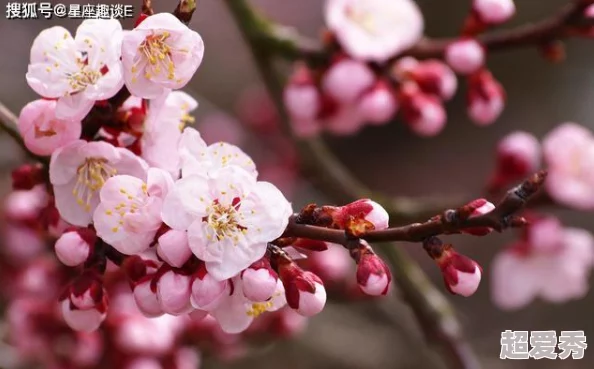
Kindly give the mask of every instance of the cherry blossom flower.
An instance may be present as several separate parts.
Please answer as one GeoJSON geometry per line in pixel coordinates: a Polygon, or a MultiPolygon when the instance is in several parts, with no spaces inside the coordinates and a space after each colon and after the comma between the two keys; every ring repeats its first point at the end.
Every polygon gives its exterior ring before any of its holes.
{"type": "Polygon", "coordinates": [[[250,300],[256,302],[260,302],[267,301],[272,296],[276,289],[278,277],[277,273],[271,268],[270,261],[266,258],[262,258],[262,259],[253,264],[248,268],[242,271],[240,275],[242,283],[244,295],[250,300]]]}
{"type": "Polygon", "coordinates": [[[63,233],[56,242],[54,248],[55,246],[56,255],[62,263],[68,266],[76,266],[81,264],[87,260],[95,241],[95,233],[87,229],[77,229],[63,233]]]}
{"type": "Polygon", "coordinates": [[[298,66],[293,73],[289,81],[284,90],[283,97],[284,103],[291,118],[293,128],[298,135],[302,137],[310,137],[319,133],[321,126],[316,121],[322,107],[321,95],[317,87],[314,83],[313,77],[311,72],[306,66],[298,66]]]}
{"type": "Polygon", "coordinates": [[[541,147],[538,139],[529,133],[521,131],[516,131],[507,135],[498,143],[496,153],[496,167],[488,186],[493,190],[498,190],[511,183],[527,176],[538,169],[541,159],[541,147]]]}
{"type": "Polygon", "coordinates": [[[236,146],[221,142],[214,143],[208,146],[201,137],[200,133],[194,129],[189,127],[184,129],[179,142],[178,150],[182,175],[184,177],[192,175],[208,176],[208,174],[222,168],[230,166],[235,166],[240,167],[256,178],[258,174],[255,164],[251,158],[236,146]]]}
{"type": "Polygon", "coordinates": [[[108,99],[116,94],[123,86],[122,65],[120,60],[121,50],[121,43],[123,35],[121,24],[116,20],[91,19],[83,21],[77,29],[75,39],[64,27],[56,26],[43,30],[34,41],[31,49],[30,62],[26,78],[29,85],[34,91],[46,98],[58,98],[55,112],[56,118],[64,119],[81,120],[91,109],[95,101],[108,99]]]}
{"type": "Polygon", "coordinates": [[[372,86],[375,80],[375,76],[369,67],[365,63],[351,59],[341,59],[332,65],[325,74],[322,81],[322,88],[324,92],[330,96],[336,101],[341,104],[350,104],[360,97],[364,91],[372,86]]]}
{"type": "Polygon", "coordinates": [[[51,158],[49,171],[50,181],[53,186],[56,206],[62,218],[73,225],[82,226],[87,226],[92,220],[93,213],[99,202],[99,192],[107,180],[117,174],[129,174],[142,180],[146,178],[147,165],[144,161],[126,149],[116,148],[106,142],[89,142],[77,140],[54,151],[51,158]]]}
{"type": "MultiPolygon", "coordinates": [[[[147,112],[141,139],[142,158],[146,160],[149,165],[166,170],[175,178],[179,177],[180,163],[179,155],[176,150],[171,149],[178,146],[184,129],[186,124],[194,122],[194,118],[189,114],[198,107],[198,102],[185,92],[179,91],[170,92],[161,104],[150,104],[147,112]]],[[[135,105],[141,105],[140,100],[135,105]]]]}
{"type": "Polygon", "coordinates": [[[479,286],[482,275],[482,268],[473,260],[450,249],[445,251],[443,256],[437,261],[442,273],[446,287],[452,294],[456,294],[467,297],[475,293],[479,286]]]}
{"type": "Polygon", "coordinates": [[[321,312],[325,305],[327,297],[325,288],[321,279],[315,274],[309,271],[304,271],[292,261],[282,261],[278,267],[279,277],[283,284],[288,305],[302,315],[308,317],[315,315],[321,312]]]}
{"type": "Polygon", "coordinates": [[[94,276],[88,275],[82,275],[77,280],[73,281],[68,291],[66,298],[62,301],[61,306],[64,319],[73,330],[90,332],[96,330],[106,317],[107,303],[107,293],[100,282],[94,276]]]}
{"type": "Polygon", "coordinates": [[[367,295],[374,296],[386,295],[388,293],[392,277],[389,269],[382,259],[376,255],[365,241],[361,241],[360,248],[353,255],[357,262],[357,271],[356,273],[357,283],[360,289],[367,295]]]}
{"type": "Polygon", "coordinates": [[[159,97],[171,89],[179,89],[185,86],[194,74],[201,63],[204,52],[204,44],[199,34],[191,30],[172,14],[166,13],[160,13],[148,17],[135,28],[124,35],[122,43],[122,61],[124,68],[124,77],[126,86],[133,95],[141,98],[152,99],[159,97]]]}
{"type": "Polygon", "coordinates": [[[387,123],[396,113],[398,109],[398,104],[394,92],[389,88],[385,82],[380,81],[369,91],[362,96],[357,106],[358,114],[368,123],[377,125],[387,123]]]}
{"type": "Polygon", "coordinates": [[[535,297],[540,297],[548,301],[558,303],[573,299],[582,298],[587,293],[589,275],[594,265],[594,237],[586,230],[574,228],[563,228],[556,218],[544,218],[532,222],[526,237],[522,240],[512,244],[494,258],[491,267],[491,274],[492,298],[495,304],[503,309],[518,309],[528,305],[535,297]]]}
{"type": "Polygon", "coordinates": [[[423,92],[434,95],[444,101],[449,100],[453,97],[457,89],[457,79],[453,71],[445,64],[438,60],[433,59],[417,63],[408,73],[410,78],[415,81],[423,92]]]}
{"type": "Polygon", "coordinates": [[[416,84],[407,83],[402,87],[401,94],[401,110],[403,115],[411,130],[420,136],[427,137],[435,136],[441,132],[445,126],[446,120],[446,113],[442,103],[434,96],[421,92],[416,84]]]}
{"type": "Polygon", "coordinates": [[[79,139],[82,130],[80,121],[60,119],[56,119],[56,110],[57,102],[52,100],[39,99],[27,104],[21,111],[18,122],[18,129],[28,150],[37,155],[51,155],[54,150],[68,143],[79,139]]]}
{"type": "Polygon", "coordinates": [[[490,72],[483,70],[476,73],[469,78],[469,85],[467,95],[468,106],[467,107],[467,112],[472,121],[478,125],[485,126],[494,122],[501,114],[505,106],[505,101],[506,97],[505,92],[501,84],[494,78],[490,72]]]}
{"type": "Polygon", "coordinates": [[[160,213],[164,199],[173,185],[173,181],[169,173],[157,168],[150,168],[147,173],[147,179],[146,184],[142,179],[127,175],[117,175],[108,179],[100,190],[100,202],[93,215],[93,222],[98,236],[119,251],[125,254],[130,255],[144,251],[149,247],[162,223],[160,213]]]}
{"type": "Polygon", "coordinates": [[[327,0],[325,8],[325,18],[327,26],[335,35],[341,45],[349,55],[357,59],[368,60],[383,62],[414,45],[422,37],[424,25],[422,14],[414,1],[410,0],[393,1],[389,0],[327,0]]]}
{"type": "Polygon", "coordinates": [[[234,276],[264,255],[268,242],[278,238],[284,231],[292,211],[290,204],[276,187],[266,182],[257,182],[251,174],[237,166],[231,165],[214,172],[210,177],[191,175],[176,182],[174,188],[165,199],[162,212],[163,221],[173,229],[188,230],[189,244],[194,254],[206,263],[206,268],[217,280],[224,280],[234,276]]]}
{"type": "Polygon", "coordinates": [[[159,276],[157,284],[157,299],[163,311],[168,314],[175,315],[179,315],[186,314],[192,311],[192,307],[190,303],[190,299],[191,289],[190,291],[191,280],[190,276],[178,272],[173,270],[170,270],[159,276]]]}
{"type": "Polygon", "coordinates": [[[467,75],[475,72],[484,65],[485,59],[485,49],[474,39],[462,39],[454,42],[447,46],[445,53],[445,60],[455,72],[465,75],[467,75]]]}
{"type": "Polygon", "coordinates": [[[224,332],[231,333],[239,333],[247,329],[255,318],[266,312],[276,311],[286,305],[285,292],[282,282],[278,280],[276,285],[276,289],[269,300],[262,302],[253,302],[246,298],[243,292],[242,283],[239,277],[232,280],[233,286],[233,293],[229,295],[210,313],[217,321],[224,332]]]}
{"type": "Polygon", "coordinates": [[[196,309],[211,311],[217,308],[222,301],[232,292],[231,289],[232,282],[230,280],[218,281],[207,271],[202,263],[194,275],[191,284],[191,292],[190,301],[192,306],[196,309]]]}
{"type": "Polygon", "coordinates": [[[169,265],[180,268],[191,257],[192,253],[189,247],[189,245],[186,231],[170,230],[160,236],[157,240],[157,253],[159,257],[169,265]]]}
{"type": "Polygon", "coordinates": [[[594,209],[594,137],[589,130],[574,123],[564,123],[547,134],[542,143],[543,153],[549,172],[545,185],[548,193],[555,201],[573,208],[587,210],[594,209]]]}

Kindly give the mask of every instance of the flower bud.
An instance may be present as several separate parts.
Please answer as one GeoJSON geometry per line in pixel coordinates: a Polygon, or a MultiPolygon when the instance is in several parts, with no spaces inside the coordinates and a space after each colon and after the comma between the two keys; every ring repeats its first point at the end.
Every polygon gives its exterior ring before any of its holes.
{"type": "Polygon", "coordinates": [[[473,8],[480,20],[485,23],[495,25],[503,23],[510,19],[514,15],[516,10],[514,0],[473,0],[473,8]]]}
{"type": "Polygon", "coordinates": [[[451,69],[445,64],[438,60],[428,60],[420,63],[411,71],[410,76],[418,85],[423,92],[434,95],[443,100],[448,100],[452,98],[457,88],[457,78],[451,69]]]}
{"type": "Polygon", "coordinates": [[[436,97],[420,92],[417,85],[408,84],[402,88],[401,103],[401,109],[404,118],[413,132],[421,136],[427,137],[434,136],[441,132],[445,125],[446,121],[446,113],[442,104],[436,97]]]}
{"type": "Polygon", "coordinates": [[[227,280],[219,281],[213,278],[206,270],[204,264],[201,264],[195,274],[194,274],[191,286],[191,292],[190,299],[192,306],[196,309],[206,310],[209,311],[217,307],[225,295],[229,295],[231,291],[231,282],[227,280]]]}
{"type": "Polygon", "coordinates": [[[393,92],[385,82],[379,80],[374,87],[362,96],[357,106],[358,112],[362,119],[369,123],[377,125],[384,123],[386,123],[395,115],[398,108],[398,104],[393,92]]]}
{"type": "Polygon", "coordinates": [[[316,275],[308,271],[304,271],[292,262],[286,262],[279,265],[279,276],[284,286],[287,302],[290,307],[294,309],[300,314],[307,317],[315,315],[321,312],[326,302],[326,292],[322,280],[316,275]]]}
{"type": "Polygon", "coordinates": [[[190,276],[178,273],[172,270],[170,270],[160,276],[157,283],[157,298],[164,312],[173,315],[182,315],[191,311],[190,298],[190,276]]]}
{"type": "Polygon", "coordinates": [[[502,86],[492,75],[489,71],[484,70],[472,75],[469,79],[469,83],[467,95],[467,112],[470,118],[478,125],[484,126],[493,123],[500,115],[504,109],[505,101],[505,92],[502,86]]]}
{"type": "Polygon", "coordinates": [[[62,234],[55,244],[55,250],[57,258],[65,265],[73,267],[84,263],[90,255],[91,249],[95,242],[96,238],[94,231],[82,228],[80,229],[73,229],[62,234]]]}
{"type": "Polygon", "coordinates": [[[24,164],[12,171],[12,186],[14,190],[31,190],[35,186],[44,182],[44,171],[42,165],[38,164],[24,164]]]}
{"type": "Polygon", "coordinates": [[[356,273],[357,283],[362,292],[371,296],[387,295],[391,281],[391,273],[389,269],[382,259],[375,254],[367,242],[361,241],[359,248],[351,251],[351,254],[357,263],[357,271],[356,273]]]}
{"type": "Polygon", "coordinates": [[[106,316],[107,308],[107,294],[100,280],[90,273],[86,273],[74,280],[68,288],[62,302],[62,313],[67,324],[74,330],[90,332],[97,329],[106,316]]]}
{"type": "Polygon", "coordinates": [[[261,302],[269,300],[277,288],[278,275],[271,267],[268,259],[263,258],[246,269],[241,272],[242,288],[244,296],[248,299],[254,302],[261,302]]]}
{"type": "Polygon", "coordinates": [[[298,121],[314,121],[317,117],[321,108],[321,97],[310,71],[306,66],[298,66],[295,70],[284,90],[283,98],[287,111],[293,120],[298,121]]]}
{"type": "Polygon", "coordinates": [[[171,266],[180,268],[191,257],[192,253],[189,245],[186,231],[173,230],[169,230],[158,238],[157,253],[161,259],[171,266]]]}
{"type": "Polygon", "coordinates": [[[449,44],[445,51],[445,60],[454,71],[460,74],[465,75],[471,74],[475,72],[484,65],[485,59],[485,49],[474,39],[462,39],[449,44]]]}
{"type": "Polygon", "coordinates": [[[361,199],[340,207],[333,214],[335,224],[339,226],[342,229],[348,229],[354,234],[360,234],[370,230],[381,230],[389,227],[389,215],[385,209],[379,204],[369,199],[361,199]]]}
{"type": "MultiPolygon", "coordinates": [[[[471,210],[469,217],[470,218],[482,215],[487,213],[495,209],[495,205],[485,199],[481,198],[472,201],[465,206],[471,210]]],[[[461,233],[471,234],[477,236],[483,236],[488,234],[492,232],[492,228],[486,227],[474,227],[462,230],[461,233]]]]}
{"type": "Polygon", "coordinates": [[[156,288],[153,288],[152,279],[148,279],[135,285],[133,289],[133,296],[137,306],[141,313],[145,316],[150,318],[157,317],[163,314],[164,312],[161,306],[157,297],[157,293],[156,288]]]}
{"type": "Polygon", "coordinates": [[[496,167],[495,172],[490,182],[489,187],[493,190],[497,190],[513,182],[525,177],[531,173],[537,170],[540,164],[540,144],[537,138],[527,132],[517,131],[508,135],[501,140],[497,146],[496,159],[496,167]]]}
{"type": "Polygon", "coordinates": [[[468,297],[475,293],[479,286],[482,274],[482,268],[473,260],[452,250],[447,252],[438,263],[441,269],[447,289],[452,293],[468,297]]]}
{"type": "Polygon", "coordinates": [[[362,95],[364,91],[371,87],[374,82],[375,78],[374,74],[365,63],[349,59],[341,59],[333,64],[326,72],[322,80],[322,88],[324,92],[341,104],[348,104],[353,102],[362,95]]]}

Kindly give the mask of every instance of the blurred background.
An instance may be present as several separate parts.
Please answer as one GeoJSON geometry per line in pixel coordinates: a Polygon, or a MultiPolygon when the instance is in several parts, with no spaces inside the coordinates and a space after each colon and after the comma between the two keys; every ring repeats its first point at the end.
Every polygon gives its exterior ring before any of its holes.
{"type": "MultiPolygon", "coordinates": [[[[465,115],[463,85],[453,101],[447,105],[448,123],[443,133],[435,138],[426,139],[415,136],[398,121],[381,127],[366,127],[358,136],[328,139],[331,147],[356,175],[374,188],[396,195],[478,196],[492,167],[495,143],[508,132],[519,129],[531,132],[540,137],[562,121],[573,121],[594,129],[594,110],[591,103],[594,93],[593,46],[589,40],[570,40],[567,44],[567,61],[556,66],[543,60],[534,48],[498,52],[489,56],[488,66],[507,91],[508,104],[501,118],[494,125],[484,128],[474,126],[465,115]]],[[[204,364],[213,368],[353,368],[439,368],[439,363],[427,347],[410,310],[399,300],[397,288],[390,296],[378,302],[330,303],[324,312],[311,320],[305,332],[297,340],[261,347],[237,362],[204,364]]],[[[582,300],[556,305],[538,301],[517,312],[501,312],[490,302],[489,283],[489,266],[494,254],[515,236],[511,232],[482,238],[448,237],[457,248],[480,263],[485,269],[484,280],[478,292],[470,298],[446,295],[455,307],[468,339],[479,355],[485,368],[592,368],[594,356],[588,349],[583,360],[499,360],[500,335],[503,330],[584,330],[586,335],[594,334],[593,306],[594,292],[582,300]]],[[[190,26],[202,35],[206,48],[203,64],[186,90],[201,102],[196,117],[198,130],[206,117],[221,113],[230,119],[237,114],[239,101],[244,93],[258,87],[259,78],[248,51],[221,0],[200,0],[190,26]]],[[[30,45],[39,31],[53,25],[62,25],[74,32],[79,20],[7,20],[3,15],[0,19],[0,100],[16,113],[28,102],[37,98],[25,81],[30,45]]],[[[316,38],[323,26],[322,0],[253,0],[253,4],[279,23],[293,26],[306,35],[316,38]]],[[[427,35],[432,37],[455,36],[468,10],[470,1],[418,0],[425,15],[427,35]]],[[[517,0],[517,15],[508,27],[543,18],[567,2],[563,0],[517,0]]],[[[4,196],[10,189],[10,172],[24,157],[8,137],[2,136],[0,147],[1,192],[4,196]]],[[[401,244],[444,293],[440,273],[418,244],[401,244]]],[[[594,218],[575,212],[558,212],[565,224],[594,231],[594,218]]],[[[311,200],[311,187],[299,186],[292,192],[296,209],[311,200]]],[[[172,11],[177,2],[153,0],[156,11],[172,11]]],[[[243,146],[248,153],[259,150],[258,142],[248,136],[243,146]]],[[[133,20],[126,20],[125,25],[131,28],[133,20]]],[[[7,1],[0,0],[3,12],[7,1]]],[[[244,104],[260,104],[256,100],[244,104]]]]}

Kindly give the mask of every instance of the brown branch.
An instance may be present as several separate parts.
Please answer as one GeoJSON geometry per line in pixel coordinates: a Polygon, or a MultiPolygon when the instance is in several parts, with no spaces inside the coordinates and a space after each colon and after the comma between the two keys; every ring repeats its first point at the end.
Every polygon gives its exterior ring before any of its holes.
{"type": "Polygon", "coordinates": [[[470,228],[488,227],[500,232],[509,227],[515,227],[524,225],[526,221],[514,214],[524,207],[531,197],[541,188],[547,173],[543,171],[535,174],[518,186],[510,190],[493,210],[488,213],[474,217],[468,217],[472,211],[467,205],[456,210],[450,209],[445,211],[440,215],[422,223],[416,223],[398,227],[394,227],[383,230],[373,230],[357,236],[350,235],[347,231],[299,223],[300,219],[299,214],[292,216],[288,226],[282,237],[292,237],[305,238],[347,245],[355,238],[360,238],[370,242],[392,242],[397,241],[420,242],[429,237],[444,234],[459,233],[470,228]]]}
{"type": "MultiPolygon", "coordinates": [[[[590,5],[594,4],[594,0],[576,0],[560,9],[556,14],[541,21],[506,30],[481,35],[476,38],[490,51],[496,51],[529,45],[536,45],[575,36],[574,29],[584,26],[592,26],[591,21],[583,19],[583,11],[590,5]]],[[[288,60],[305,60],[311,65],[322,65],[327,64],[335,48],[333,45],[326,48],[319,44],[300,35],[294,30],[284,27],[270,24],[258,37],[261,44],[266,46],[270,53],[288,60]]],[[[397,57],[410,56],[421,58],[441,57],[449,44],[457,40],[457,38],[443,38],[437,39],[425,38],[412,48],[397,57]]]]}

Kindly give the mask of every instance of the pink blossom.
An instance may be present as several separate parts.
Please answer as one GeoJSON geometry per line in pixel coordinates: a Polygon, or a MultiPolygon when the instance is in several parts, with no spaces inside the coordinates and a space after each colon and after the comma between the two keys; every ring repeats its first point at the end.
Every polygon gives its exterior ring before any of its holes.
{"type": "Polygon", "coordinates": [[[423,92],[434,95],[443,100],[448,100],[453,97],[457,89],[457,78],[451,69],[445,64],[438,60],[429,60],[418,63],[409,73],[410,77],[415,81],[423,92]]]}
{"type": "Polygon", "coordinates": [[[287,303],[291,308],[296,310],[300,314],[307,317],[315,315],[321,312],[325,305],[327,296],[323,281],[316,275],[309,271],[304,271],[292,262],[279,265],[279,277],[283,284],[286,296],[287,303]]]}
{"type": "Polygon", "coordinates": [[[423,34],[424,22],[420,10],[414,1],[408,0],[395,1],[387,0],[327,0],[325,8],[325,18],[327,26],[335,35],[341,45],[349,55],[357,59],[383,62],[409,48],[419,41],[423,34]]]}
{"type": "Polygon", "coordinates": [[[267,301],[272,296],[276,289],[277,285],[278,275],[272,268],[268,259],[264,258],[253,264],[248,268],[241,272],[240,276],[245,297],[254,302],[260,302],[267,301]]]}
{"type": "Polygon", "coordinates": [[[90,332],[96,330],[106,317],[107,303],[107,294],[100,281],[93,276],[84,274],[74,281],[69,287],[69,293],[65,299],[61,303],[63,317],[66,322],[73,330],[90,332]]]}
{"type": "Polygon", "coordinates": [[[116,148],[106,142],[89,142],[77,140],[54,151],[51,158],[49,171],[50,181],[53,186],[56,206],[60,215],[65,221],[78,226],[87,226],[92,220],[93,213],[99,202],[99,192],[107,180],[114,175],[128,174],[144,180],[146,176],[147,166],[145,162],[126,149],[116,148]]]}
{"type": "Polygon", "coordinates": [[[506,250],[496,256],[491,267],[492,281],[492,298],[496,305],[503,309],[516,309],[526,306],[536,297],[540,297],[548,301],[557,303],[569,300],[582,298],[588,292],[588,281],[590,272],[594,263],[594,239],[590,233],[582,229],[570,228],[559,228],[558,222],[547,222],[542,224],[534,223],[536,227],[531,233],[528,240],[513,244],[506,250]],[[537,243],[545,241],[544,245],[537,243]]]}
{"type": "Polygon", "coordinates": [[[507,135],[498,143],[496,153],[496,168],[489,185],[492,189],[499,189],[507,185],[511,182],[519,180],[536,171],[540,165],[541,148],[537,138],[526,132],[520,131],[516,131],[507,135]]]}
{"type": "Polygon", "coordinates": [[[191,303],[194,308],[209,311],[216,309],[219,305],[231,291],[231,282],[227,280],[219,281],[209,274],[203,264],[202,264],[194,275],[191,285],[191,294],[190,299],[191,303]]]}
{"type": "Polygon", "coordinates": [[[178,145],[182,177],[187,177],[191,175],[207,176],[216,170],[230,166],[236,166],[241,168],[257,179],[258,173],[255,164],[251,158],[236,146],[221,142],[214,143],[208,146],[201,137],[199,132],[193,128],[187,127],[183,132],[178,145]]]}
{"type": "Polygon", "coordinates": [[[311,122],[315,121],[321,109],[321,96],[316,85],[315,85],[311,71],[306,67],[302,66],[298,66],[295,70],[284,90],[283,97],[286,108],[292,120],[294,126],[307,125],[311,125],[311,122]]]}
{"type": "Polygon", "coordinates": [[[387,122],[394,117],[398,109],[398,104],[394,92],[388,87],[386,83],[378,82],[373,88],[362,96],[357,106],[358,112],[362,119],[371,124],[379,125],[387,122]]]}
{"type": "Polygon", "coordinates": [[[390,270],[381,258],[376,255],[367,244],[367,251],[362,251],[357,264],[357,271],[356,273],[357,283],[360,289],[367,295],[374,296],[386,295],[388,293],[390,285],[392,279],[390,270]]]}
{"type": "Polygon", "coordinates": [[[136,304],[139,310],[147,317],[156,317],[160,316],[165,313],[162,309],[157,297],[157,292],[155,288],[153,291],[152,284],[152,280],[149,279],[134,286],[133,291],[133,296],[136,304]]]}
{"type": "Polygon", "coordinates": [[[361,199],[338,208],[332,214],[335,224],[342,229],[349,227],[354,222],[362,221],[371,225],[373,230],[381,230],[389,227],[389,215],[385,209],[378,203],[369,199],[361,199]]]}
{"type": "Polygon", "coordinates": [[[57,102],[52,100],[39,99],[27,104],[21,111],[18,122],[18,129],[28,150],[35,154],[44,156],[51,155],[54,150],[78,139],[81,133],[81,122],[74,120],[57,119],[55,114],[57,102]]]}
{"type": "Polygon", "coordinates": [[[440,257],[436,260],[442,272],[446,287],[451,293],[463,296],[468,297],[475,293],[479,286],[482,275],[482,268],[473,260],[463,255],[459,254],[451,248],[447,248],[440,257]]]}
{"type": "Polygon", "coordinates": [[[253,302],[246,298],[243,292],[240,278],[234,278],[232,282],[233,284],[233,294],[227,295],[215,310],[211,311],[211,315],[215,318],[224,332],[229,333],[239,333],[247,329],[254,319],[264,313],[278,310],[286,304],[285,293],[283,286],[280,280],[277,282],[276,289],[269,300],[264,302],[253,302]]]}
{"type": "Polygon", "coordinates": [[[588,210],[594,209],[594,152],[594,137],[589,130],[574,123],[564,123],[547,134],[542,143],[543,153],[549,172],[545,185],[548,193],[557,202],[577,209],[588,210]]]}
{"type": "Polygon", "coordinates": [[[348,104],[353,102],[362,95],[364,91],[372,86],[375,80],[374,74],[365,63],[350,59],[341,59],[332,65],[326,72],[322,80],[322,88],[324,92],[341,104],[348,104]]]}
{"type": "Polygon", "coordinates": [[[122,61],[124,68],[124,78],[127,87],[133,95],[147,99],[154,99],[171,89],[179,89],[185,86],[192,77],[201,63],[204,52],[204,44],[199,34],[191,30],[173,15],[168,13],[158,13],[147,18],[134,29],[124,35],[122,43],[122,61]]]}
{"type": "Polygon", "coordinates": [[[165,199],[162,214],[163,221],[173,229],[188,230],[189,244],[194,254],[206,263],[206,268],[217,280],[224,280],[234,276],[264,255],[267,247],[267,243],[279,237],[284,231],[292,211],[290,204],[276,187],[266,182],[257,182],[251,174],[237,166],[231,165],[214,172],[208,177],[192,175],[177,181],[173,189],[165,199]]]}
{"type": "Polygon", "coordinates": [[[415,87],[408,85],[403,88],[401,100],[401,110],[406,121],[412,131],[421,136],[426,137],[434,136],[440,133],[445,126],[446,120],[446,113],[442,103],[435,97],[421,92],[415,87]]]}
{"type": "Polygon", "coordinates": [[[477,125],[484,126],[491,124],[499,117],[503,110],[505,105],[505,91],[499,82],[494,78],[490,72],[485,70],[475,74],[469,78],[469,85],[467,95],[467,112],[469,116],[477,125]]]}
{"type": "Polygon", "coordinates": [[[179,273],[172,270],[166,272],[159,277],[157,284],[157,298],[162,309],[165,313],[175,315],[180,315],[189,313],[192,309],[190,302],[190,286],[191,280],[190,276],[179,273]]]}
{"type": "Polygon", "coordinates": [[[93,220],[97,235],[120,252],[129,255],[144,251],[149,247],[162,223],[160,215],[163,201],[173,184],[170,174],[158,168],[150,168],[147,173],[147,183],[141,179],[128,175],[117,175],[107,180],[100,191],[100,203],[93,214],[93,220]]]}
{"type": "Polygon", "coordinates": [[[95,236],[93,232],[86,229],[81,229],[79,230],[73,230],[66,232],[59,237],[55,244],[55,249],[57,257],[62,263],[68,266],[76,266],[85,262],[90,254],[91,248],[94,246],[95,236]]]}
{"type": "Polygon", "coordinates": [[[508,21],[515,13],[515,5],[513,0],[473,0],[473,8],[483,22],[496,25],[508,21]]]}
{"type": "Polygon", "coordinates": [[[475,72],[484,65],[485,59],[485,51],[482,45],[480,45],[476,39],[460,39],[448,45],[445,51],[445,60],[455,72],[464,75],[468,75],[475,72]]]}
{"type": "Polygon", "coordinates": [[[42,209],[48,204],[48,194],[43,185],[38,185],[29,190],[19,190],[11,192],[4,200],[4,212],[7,218],[14,221],[22,221],[33,220],[38,218],[42,209]]]}
{"type": "MultiPolygon", "coordinates": [[[[495,209],[495,205],[483,198],[478,199],[474,200],[467,204],[465,206],[472,210],[470,214],[469,218],[471,218],[486,214],[490,212],[495,209]]],[[[484,236],[492,232],[494,229],[487,227],[474,227],[462,230],[462,234],[463,233],[471,234],[477,236],[484,236]]]]}
{"type": "Polygon", "coordinates": [[[185,125],[194,122],[194,118],[189,114],[198,107],[198,102],[189,95],[181,91],[173,91],[167,95],[163,102],[150,105],[146,115],[141,143],[142,152],[141,157],[146,160],[149,165],[166,170],[175,178],[179,177],[180,163],[179,154],[174,148],[178,147],[185,125]]]}
{"type": "Polygon", "coordinates": [[[55,110],[55,116],[60,119],[71,119],[79,122],[91,109],[95,101],[108,99],[116,94],[123,86],[122,67],[120,60],[122,35],[122,27],[117,20],[92,19],[83,21],[77,30],[75,38],[63,27],[56,26],[43,30],[34,41],[31,50],[31,58],[26,77],[29,85],[34,91],[46,98],[58,98],[55,110]]]}
{"type": "Polygon", "coordinates": [[[324,127],[327,131],[337,135],[346,136],[355,134],[363,128],[365,122],[359,113],[356,106],[349,104],[340,106],[334,114],[326,118],[324,127]]]}
{"type": "Polygon", "coordinates": [[[169,265],[180,268],[191,257],[192,253],[189,247],[187,232],[175,230],[169,230],[160,236],[157,240],[157,253],[161,259],[162,259],[169,265]]]}

